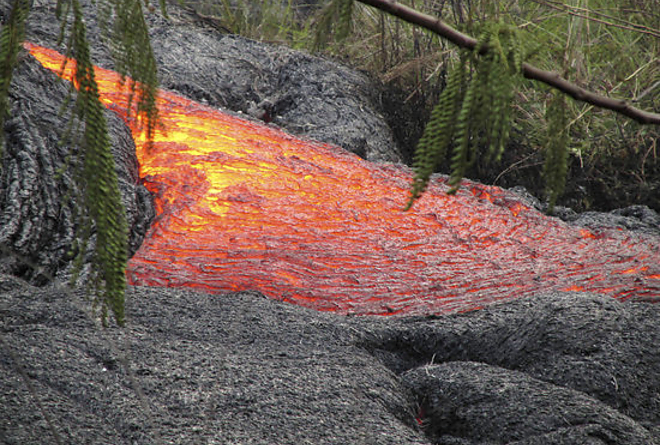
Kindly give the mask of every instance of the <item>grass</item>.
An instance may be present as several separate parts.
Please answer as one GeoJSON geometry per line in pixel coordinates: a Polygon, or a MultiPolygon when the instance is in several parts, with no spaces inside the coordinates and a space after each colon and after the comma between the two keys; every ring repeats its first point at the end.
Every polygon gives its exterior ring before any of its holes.
{"type": "MultiPolygon", "coordinates": [[[[558,71],[573,81],[600,94],[632,100],[637,107],[660,111],[660,15],[653,0],[501,0],[497,1],[401,0],[406,4],[426,13],[438,16],[453,26],[470,34],[483,21],[500,19],[515,25],[527,34],[529,61],[541,68],[558,71]]],[[[367,72],[392,90],[400,91],[399,99],[419,112],[409,119],[425,120],[444,84],[448,64],[457,58],[457,48],[431,33],[359,3],[354,4],[349,38],[336,40],[338,26],[325,27],[323,12],[328,9],[329,1],[307,3],[303,0],[190,0],[188,4],[218,18],[229,31],[250,38],[324,54],[367,72]],[[319,39],[315,32],[320,29],[323,38],[319,39]]],[[[582,210],[594,208],[604,209],[635,203],[648,204],[660,210],[660,162],[657,144],[660,134],[658,127],[643,126],[609,111],[570,100],[571,168],[568,190],[587,189],[581,198],[566,198],[564,203],[582,210]]],[[[501,164],[494,166],[476,166],[469,174],[484,181],[506,186],[522,183],[538,196],[543,188],[535,187],[542,162],[546,124],[544,114],[548,93],[546,87],[523,81],[515,108],[513,141],[501,164]]],[[[439,169],[447,172],[447,163],[439,169]]]]}

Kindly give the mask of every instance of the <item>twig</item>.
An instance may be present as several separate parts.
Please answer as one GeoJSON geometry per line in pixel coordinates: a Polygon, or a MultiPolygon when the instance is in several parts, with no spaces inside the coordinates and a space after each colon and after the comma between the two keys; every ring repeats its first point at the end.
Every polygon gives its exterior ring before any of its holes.
{"type": "Polygon", "coordinates": [[[12,350],[8,344],[6,344],[2,335],[0,335],[0,345],[4,351],[7,351],[13,361],[14,369],[17,370],[36,404],[38,409],[44,418],[56,444],[59,445],[64,445],[63,441],[54,425],[53,419],[45,409],[36,391],[29,378],[21,361],[16,353],[12,350]]]}
{"type": "Polygon", "coordinates": [[[655,29],[636,24],[623,20],[581,7],[566,5],[562,3],[556,2],[537,0],[532,0],[536,3],[575,16],[606,25],[632,31],[650,35],[657,38],[660,38],[660,32],[655,29]],[[615,23],[593,17],[590,15],[599,15],[608,18],[612,20],[621,22],[622,24],[615,23]]]}
{"type": "MultiPolygon", "coordinates": [[[[568,95],[577,100],[589,103],[596,106],[617,112],[643,124],[653,124],[660,125],[660,114],[639,109],[631,105],[628,101],[606,97],[587,90],[563,78],[557,73],[540,69],[527,63],[523,63],[522,70],[526,78],[542,82],[568,95]]],[[[392,0],[356,0],[362,3],[369,5],[409,22],[423,27],[450,41],[458,46],[468,49],[474,49],[477,45],[476,39],[453,28],[438,18],[425,14],[392,0]]],[[[484,52],[488,50],[484,48],[484,52]]]]}

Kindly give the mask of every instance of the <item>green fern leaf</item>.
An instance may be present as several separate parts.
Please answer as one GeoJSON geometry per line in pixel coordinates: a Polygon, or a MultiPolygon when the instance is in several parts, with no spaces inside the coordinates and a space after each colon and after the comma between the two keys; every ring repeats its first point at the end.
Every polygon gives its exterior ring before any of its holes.
{"type": "Polygon", "coordinates": [[[431,176],[440,160],[444,158],[454,135],[454,129],[458,112],[462,103],[463,79],[465,75],[465,59],[462,58],[460,64],[449,73],[447,84],[440,97],[438,104],[434,107],[431,117],[417,146],[413,166],[415,174],[410,198],[404,210],[410,209],[415,200],[419,198],[426,188],[431,176]]]}
{"type": "MultiPolygon", "coordinates": [[[[92,274],[90,281],[95,285],[96,295],[95,305],[101,307],[101,319],[105,325],[107,322],[108,310],[111,310],[117,322],[121,327],[125,322],[124,303],[126,283],[125,270],[128,257],[128,231],[125,213],[119,189],[103,105],[101,104],[80,4],[78,0],[72,0],[67,10],[73,14],[69,39],[71,51],[76,55],[75,83],[79,87],[72,117],[84,123],[81,141],[82,154],[78,176],[87,213],[80,214],[81,233],[85,236],[81,244],[86,246],[94,227],[96,235],[96,242],[94,254],[92,258],[92,274]]],[[[75,263],[82,264],[81,258],[87,249],[78,250],[78,258],[75,263]]]]}

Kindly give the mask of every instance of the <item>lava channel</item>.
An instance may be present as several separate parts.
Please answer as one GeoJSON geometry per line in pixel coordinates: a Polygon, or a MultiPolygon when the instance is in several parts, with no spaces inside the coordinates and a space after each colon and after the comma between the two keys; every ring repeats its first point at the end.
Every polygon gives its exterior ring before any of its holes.
{"type": "MultiPolygon", "coordinates": [[[[133,132],[143,183],[153,193],[158,215],[139,250],[129,262],[127,273],[131,285],[186,287],[214,293],[255,289],[273,298],[319,310],[359,315],[378,314],[433,314],[472,310],[499,301],[545,292],[574,290],[600,293],[624,300],[633,296],[652,299],[660,296],[660,237],[613,229],[597,230],[573,226],[528,207],[511,192],[466,181],[456,196],[447,195],[448,186],[440,179],[432,183],[423,197],[408,212],[403,212],[412,176],[408,167],[370,163],[337,147],[295,138],[277,129],[223,113],[167,91],[160,91],[158,105],[163,127],[147,152],[144,135],[127,115],[128,93],[115,72],[97,68],[96,74],[103,103],[126,119],[133,132]]],[[[61,73],[62,55],[48,49],[27,45],[30,52],[46,66],[68,78],[75,64],[67,63],[68,71],[61,73]]]]}

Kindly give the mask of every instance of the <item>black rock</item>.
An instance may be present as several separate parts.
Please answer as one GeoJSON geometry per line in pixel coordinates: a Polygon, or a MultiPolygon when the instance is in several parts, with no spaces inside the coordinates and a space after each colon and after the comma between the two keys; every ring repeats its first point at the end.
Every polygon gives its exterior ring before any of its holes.
{"type": "Polygon", "coordinates": [[[56,443],[38,405],[42,405],[64,443],[84,444],[231,443],[272,444],[428,444],[424,434],[415,427],[411,402],[395,375],[354,343],[354,334],[346,319],[272,301],[252,292],[222,296],[201,294],[186,290],[134,288],[128,293],[127,328],[102,329],[87,316],[85,294],[49,288],[12,287],[0,295],[0,332],[3,338],[0,368],[0,442],[25,444],[56,443]],[[36,394],[31,394],[20,371],[26,375],[36,394]]]}
{"type": "Polygon", "coordinates": [[[660,306],[644,303],[627,303],[586,294],[546,294],[466,314],[427,318],[340,317],[270,300],[256,293],[211,295],[176,289],[131,288],[128,295],[127,328],[102,328],[89,315],[85,293],[56,287],[34,288],[12,277],[0,276],[0,437],[5,444],[55,443],[44,412],[63,443],[132,443],[377,444],[594,444],[623,445],[660,443],[658,384],[660,369],[660,306]]]}
{"type": "MultiPolygon", "coordinates": [[[[70,98],[69,84],[62,81],[29,56],[25,56],[13,74],[10,92],[10,115],[5,124],[5,135],[0,184],[0,273],[9,273],[26,278],[35,283],[42,283],[50,277],[70,268],[73,246],[77,240],[79,220],[76,215],[79,208],[80,183],[75,179],[76,171],[71,156],[78,148],[62,136],[70,126],[69,112],[62,112],[62,107],[70,98]]],[[[137,250],[154,214],[150,194],[139,182],[135,146],[128,128],[115,113],[105,112],[116,163],[116,171],[131,235],[129,242],[131,253],[137,250]]]]}
{"type": "Polygon", "coordinates": [[[456,443],[459,439],[462,443],[553,444],[607,444],[618,443],[646,445],[654,442],[652,434],[640,424],[602,403],[578,391],[557,386],[531,377],[523,373],[481,363],[458,361],[417,368],[403,375],[403,381],[413,388],[420,401],[423,425],[428,434],[440,443],[456,443]]]}
{"type": "MultiPolygon", "coordinates": [[[[380,89],[365,75],[340,64],[285,47],[257,42],[237,36],[219,33],[217,29],[208,27],[186,8],[173,3],[168,6],[169,20],[162,17],[158,8],[146,14],[153,50],[158,64],[161,86],[179,93],[196,101],[275,124],[296,135],[338,145],[371,161],[402,162],[402,148],[397,146],[392,131],[383,117],[380,89]]],[[[60,26],[53,26],[55,15],[52,1],[35,0],[29,17],[27,41],[63,51],[57,45],[60,26]]],[[[87,0],[82,0],[94,63],[111,70],[114,66],[109,42],[102,37],[96,8],[87,0]]],[[[10,1],[0,0],[0,18],[8,12],[10,1]]]]}
{"type": "Polygon", "coordinates": [[[445,317],[406,319],[365,335],[364,346],[396,373],[400,374],[417,395],[429,433],[434,437],[454,436],[470,443],[513,443],[517,440],[531,440],[523,443],[654,443],[660,432],[660,380],[654,377],[660,372],[660,333],[657,328],[660,306],[651,304],[623,303],[610,298],[581,293],[540,295],[461,315],[445,317]],[[588,442],[581,438],[586,434],[593,434],[595,438],[602,436],[602,442],[588,442]],[[557,423],[564,416],[565,424],[557,423]]]}

